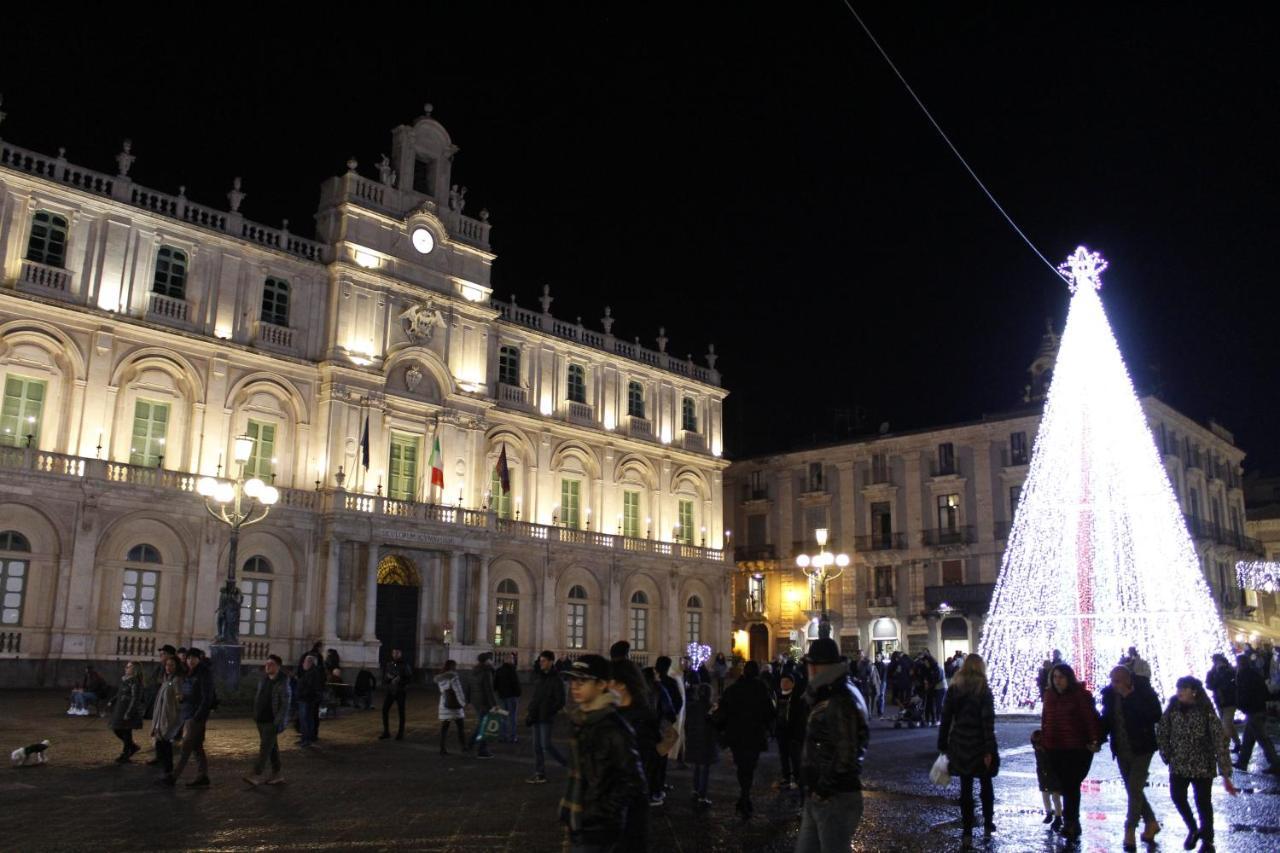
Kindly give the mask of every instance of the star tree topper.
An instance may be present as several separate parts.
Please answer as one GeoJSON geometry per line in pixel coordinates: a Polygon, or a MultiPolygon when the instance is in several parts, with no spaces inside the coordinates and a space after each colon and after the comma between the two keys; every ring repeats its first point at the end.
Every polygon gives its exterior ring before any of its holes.
{"type": "Polygon", "coordinates": [[[1096,291],[1102,289],[1101,274],[1108,266],[1108,262],[1097,252],[1089,252],[1085,246],[1079,246],[1071,256],[1063,263],[1059,265],[1058,272],[1067,281],[1069,289],[1073,295],[1082,284],[1088,284],[1096,291]]]}

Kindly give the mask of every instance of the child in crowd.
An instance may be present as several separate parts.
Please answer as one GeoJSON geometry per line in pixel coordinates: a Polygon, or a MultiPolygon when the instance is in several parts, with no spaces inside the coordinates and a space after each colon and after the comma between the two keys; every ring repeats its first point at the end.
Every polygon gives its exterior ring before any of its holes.
{"type": "Polygon", "coordinates": [[[1050,767],[1041,744],[1041,731],[1037,729],[1031,733],[1031,742],[1034,750],[1038,783],[1040,788],[1045,816],[1043,823],[1049,824],[1052,831],[1058,832],[1063,826],[1062,786],[1050,767]]]}

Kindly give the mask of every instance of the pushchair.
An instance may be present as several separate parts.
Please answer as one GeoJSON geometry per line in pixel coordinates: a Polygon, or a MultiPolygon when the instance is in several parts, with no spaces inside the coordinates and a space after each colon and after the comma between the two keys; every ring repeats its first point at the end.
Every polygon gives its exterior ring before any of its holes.
{"type": "Polygon", "coordinates": [[[918,695],[912,695],[905,705],[901,709],[898,715],[894,718],[893,725],[895,729],[904,727],[913,728],[924,726],[924,699],[918,695]]]}

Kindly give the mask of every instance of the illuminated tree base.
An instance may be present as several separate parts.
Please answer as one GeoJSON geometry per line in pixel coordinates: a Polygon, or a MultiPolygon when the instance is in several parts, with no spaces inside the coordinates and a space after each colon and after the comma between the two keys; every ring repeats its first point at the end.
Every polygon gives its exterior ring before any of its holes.
{"type": "Polygon", "coordinates": [[[999,709],[1007,711],[1025,710],[1038,704],[1037,674],[1055,649],[1093,689],[1106,682],[1109,671],[1132,645],[1151,666],[1153,687],[1164,697],[1172,694],[1177,677],[1205,672],[1214,652],[1227,650],[1226,637],[1146,418],[1132,386],[1097,292],[1105,261],[1081,247],[1062,269],[1074,292],[1039,431],[979,647],[999,709]]]}

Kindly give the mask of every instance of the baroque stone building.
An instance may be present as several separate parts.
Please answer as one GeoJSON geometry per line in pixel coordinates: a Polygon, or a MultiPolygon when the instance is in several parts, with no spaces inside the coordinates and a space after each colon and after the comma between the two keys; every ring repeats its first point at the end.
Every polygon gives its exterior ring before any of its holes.
{"type": "MultiPolygon", "coordinates": [[[[817,636],[818,591],[797,566],[796,555],[818,553],[814,529],[829,529],[828,552],[848,554],[851,565],[828,584],[829,620],[844,649],[879,653],[928,649],[936,656],[976,650],[1030,457],[1058,339],[1051,328],[1031,368],[1025,409],[962,424],[858,439],[850,442],[733,462],[725,476],[725,496],[736,566],[734,585],[735,648],[756,660],[787,652],[817,636]]],[[[1245,454],[1221,425],[1201,425],[1150,395],[1141,401],[1185,516],[1210,587],[1227,623],[1241,615],[1242,592],[1235,580],[1235,562],[1262,554],[1260,542],[1246,535],[1241,465],[1245,454]]]]}
{"type": "Polygon", "coordinates": [[[281,497],[264,522],[243,530],[235,569],[244,597],[240,628],[248,663],[275,651],[292,661],[317,638],[352,662],[375,663],[391,642],[422,666],[500,646],[529,658],[542,648],[579,654],[628,636],[639,653],[680,650],[692,638],[719,647],[729,639],[729,583],[722,550],[722,389],[712,349],[705,366],[667,353],[663,331],[654,350],[614,336],[609,308],[598,331],[553,317],[547,288],[537,309],[492,297],[489,214],[467,215],[466,192],[450,182],[456,146],[428,108],[414,123],[396,128],[375,180],[349,169],[322,184],[314,241],[243,218],[238,178],[222,211],[135,184],[128,142],[107,175],[0,141],[0,587],[0,682],[63,681],[80,663],[149,655],[162,643],[206,645],[212,637],[219,584],[226,571],[229,533],[193,491],[198,476],[231,477],[233,438],[247,434],[255,444],[244,473],[277,486],[281,497]],[[431,460],[437,445],[444,485],[432,487],[431,460]],[[496,465],[505,451],[510,490],[503,490],[496,465]]]}

